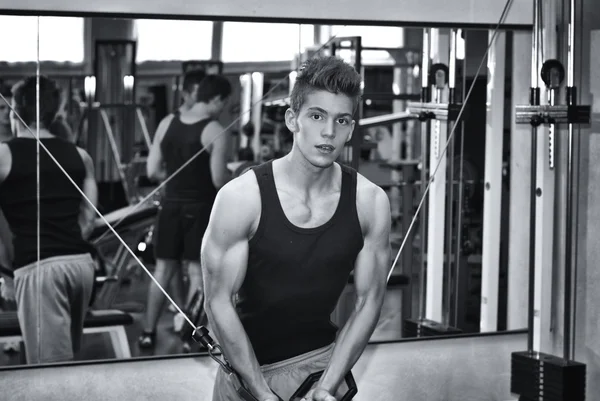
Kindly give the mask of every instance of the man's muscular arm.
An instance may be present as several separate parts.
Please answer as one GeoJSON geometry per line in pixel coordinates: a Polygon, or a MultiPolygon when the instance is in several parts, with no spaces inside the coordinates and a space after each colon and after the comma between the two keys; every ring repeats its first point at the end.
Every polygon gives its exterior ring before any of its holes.
{"type": "MultiPolygon", "coordinates": [[[[354,277],[357,298],[354,310],[349,319],[339,334],[328,366],[319,382],[317,387],[332,395],[343,381],[344,377],[357,361],[364,350],[374,330],[379,318],[387,284],[387,276],[390,266],[390,245],[389,238],[391,222],[390,205],[387,195],[383,190],[359,176],[358,182],[357,205],[364,238],[364,245],[358,256],[355,264],[354,277]]],[[[312,394],[315,400],[329,400],[327,396],[312,394]]]]}
{"type": "Polygon", "coordinates": [[[262,374],[253,349],[236,311],[233,299],[244,281],[247,266],[248,252],[248,239],[255,219],[260,210],[260,200],[251,195],[252,191],[248,189],[255,178],[253,174],[247,174],[228,184],[219,191],[212,210],[209,224],[202,245],[201,254],[205,293],[205,308],[213,329],[226,357],[234,369],[248,386],[251,393],[261,401],[277,400],[269,388],[262,374]]]}
{"type": "Polygon", "coordinates": [[[174,115],[170,114],[163,119],[159,124],[156,131],[149,153],[146,164],[147,178],[158,181],[164,181],[166,178],[166,172],[163,165],[164,162],[161,149],[161,143],[164,136],[174,117],[174,115]]]}

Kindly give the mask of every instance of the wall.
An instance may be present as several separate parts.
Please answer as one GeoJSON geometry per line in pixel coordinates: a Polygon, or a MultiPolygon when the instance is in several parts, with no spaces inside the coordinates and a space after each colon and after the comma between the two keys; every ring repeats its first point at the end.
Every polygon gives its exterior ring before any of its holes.
{"type": "MultiPolygon", "coordinates": [[[[17,3],[12,0],[0,0],[0,10],[44,10],[51,13],[64,12],[73,12],[159,15],[163,16],[167,13],[178,16],[200,16],[208,18],[226,17],[247,19],[251,18],[258,19],[285,18],[290,20],[315,19],[346,21],[379,21],[384,22],[430,24],[434,23],[459,24],[482,24],[495,26],[499,20],[506,2],[494,0],[458,0],[450,2],[441,2],[437,0],[404,0],[400,3],[390,0],[373,0],[366,6],[363,0],[345,0],[341,2],[324,2],[320,0],[306,0],[302,2],[289,2],[257,0],[230,0],[226,1],[190,0],[171,2],[166,10],[162,0],[99,0],[92,2],[74,2],[70,0],[23,0],[17,3]]],[[[532,20],[531,0],[513,0],[511,8],[504,23],[519,25],[530,25],[532,20]]]]}

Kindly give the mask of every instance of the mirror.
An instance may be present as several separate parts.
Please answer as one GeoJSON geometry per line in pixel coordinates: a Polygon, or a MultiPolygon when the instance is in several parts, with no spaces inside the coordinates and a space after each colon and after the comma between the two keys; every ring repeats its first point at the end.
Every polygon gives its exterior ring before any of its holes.
{"type": "MultiPolygon", "coordinates": [[[[60,108],[65,138],[87,152],[91,158],[97,186],[97,207],[104,217],[95,217],[88,242],[93,245],[95,276],[90,310],[85,312],[84,333],[78,359],[88,360],[203,352],[199,345],[190,341],[189,326],[159,290],[144,268],[160,280],[174,276],[165,289],[173,301],[195,319],[201,300],[189,288],[195,277],[189,264],[181,264],[157,271],[154,242],[158,232],[157,215],[164,198],[164,186],[147,177],[146,167],[150,148],[161,120],[183,107],[184,72],[200,69],[207,74],[222,74],[231,85],[231,95],[218,120],[232,136],[227,165],[232,177],[254,165],[288,154],[293,138],[282,120],[299,63],[317,54],[336,55],[351,63],[363,77],[363,97],[355,117],[358,122],[354,137],[339,159],[385,190],[390,200],[392,216],[391,246],[393,259],[403,247],[390,279],[381,316],[371,341],[392,341],[404,338],[490,331],[480,325],[483,284],[485,171],[490,160],[503,165],[510,155],[486,150],[486,124],[490,125],[487,88],[492,69],[477,71],[487,49],[489,31],[430,29],[431,65],[448,62],[452,32],[457,35],[455,100],[460,104],[470,90],[468,112],[453,132],[445,123],[422,122],[413,116],[394,118],[422,99],[424,28],[182,20],[39,17],[39,65],[37,51],[38,18],[34,16],[1,16],[0,30],[14,41],[0,56],[1,95],[10,100],[12,86],[37,70],[57,84],[61,94],[60,108]],[[430,156],[444,150],[447,133],[454,132],[443,167],[422,204],[423,192],[436,166],[430,156]],[[154,331],[153,346],[140,347],[139,337],[146,331],[154,331]],[[26,25],[29,36],[12,37],[12,27],[26,25]],[[421,204],[421,214],[412,221],[421,204]],[[119,238],[105,223],[111,223],[119,238]]],[[[489,234],[500,264],[498,294],[492,303],[498,316],[494,330],[506,330],[507,210],[493,209],[495,233],[489,234]]],[[[3,335],[0,367],[26,363],[13,303],[2,301],[2,321],[10,321],[17,335],[3,335]]],[[[351,278],[331,318],[340,327],[348,319],[356,298],[351,278]]],[[[0,103],[0,138],[8,139],[7,103],[0,103]]],[[[505,205],[509,178],[505,168],[495,184],[502,186],[502,200],[505,205]]],[[[10,218],[2,220],[3,241],[10,242],[10,218]]],[[[505,68],[493,74],[508,83],[509,61],[505,68]]],[[[448,85],[440,90],[440,101],[448,102],[448,85]]],[[[499,106],[510,123],[510,107],[499,106]]],[[[511,94],[507,83],[503,93],[511,94]]]]}

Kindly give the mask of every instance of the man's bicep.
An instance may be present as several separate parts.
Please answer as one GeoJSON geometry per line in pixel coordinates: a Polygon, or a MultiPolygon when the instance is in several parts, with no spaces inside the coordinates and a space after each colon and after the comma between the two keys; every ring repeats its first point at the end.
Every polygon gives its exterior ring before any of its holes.
{"type": "Polygon", "coordinates": [[[212,211],[210,222],[205,234],[201,252],[203,269],[205,273],[204,279],[208,298],[220,295],[230,296],[238,290],[245,276],[248,254],[248,242],[244,227],[244,218],[241,214],[240,208],[233,208],[233,202],[222,199],[224,194],[219,194],[212,211]]]}
{"type": "Polygon", "coordinates": [[[387,283],[387,277],[391,264],[391,255],[390,242],[389,238],[391,225],[391,218],[389,201],[384,191],[377,191],[371,210],[368,229],[365,234],[363,247],[358,256],[355,268],[355,282],[357,294],[362,295],[384,291],[387,283]]]}
{"type": "MultiPolygon", "coordinates": [[[[92,158],[85,150],[79,149],[80,154],[85,168],[85,178],[84,178],[82,191],[83,191],[85,196],[96,206],[97,202],[97,187],[95,175],[95,170],[92,158]]],[[[87,202],[83,205],[88,206],[87,202]]]]}
{"type": "Polygon", "coordinates": [[[160,168],[162,164],[162,160],[161,143],[164,136],[172,120],[173,116],[171,115],[166,117],[160,122],[158,126],[148,155],[147,162],[147,172],[148,176],[152,177],[160,168]]]}

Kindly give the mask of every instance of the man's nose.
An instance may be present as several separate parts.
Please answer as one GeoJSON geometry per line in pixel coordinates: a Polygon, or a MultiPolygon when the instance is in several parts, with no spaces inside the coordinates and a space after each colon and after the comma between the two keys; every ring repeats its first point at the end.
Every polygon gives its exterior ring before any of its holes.
{"type": "Polygon", "coordinates": [[[336,128],[335,121],[334,119],[328,119],[326,124],[321,133],[323,137],[331,138],[335,138],[336,132],[335,133],[336,128]]]}

